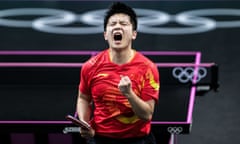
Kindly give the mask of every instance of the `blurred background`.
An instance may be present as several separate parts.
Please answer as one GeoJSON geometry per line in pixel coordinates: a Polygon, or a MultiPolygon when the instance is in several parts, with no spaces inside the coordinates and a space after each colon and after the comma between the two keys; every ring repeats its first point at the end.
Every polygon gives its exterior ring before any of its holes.
{"type": "MultiPolygon", "coordinates": [[[[239,45],[240,29],[240,1],[235,1],[223,0],[219,1],[215,0],[207,1],[187,0],[172,1],[123,1],[135,9],[139,17],[138,37],[134,44],[134,48],[141,51],[198,51],[202,53],[201,62],[215,62],[219,67],[219,79],[220,87],[218,92],[211,91],[201,96],[196,96],[193,114],[193,122],[191,134],[178,135],[177,139],[177,143],[182,144],[216,144],[239,143],[240,124],[239,107],[239,81],[240,49],[239,45]]],[[[113,1],[46,1],[0,1],[0,51],[20,51],[25,50],[38,51],[45,50],[65,50],[69,51],[78,50],[84,50],[86,51],[95,50],[99,51],[107,48],[107,43],[104,41],[102,24],[104,11],[113,1]]],[[[1,56],[1,61],[4,61],[7,57],[1,56]]],[[[1,95],[1,101],[5,99],[1,95]]],[[[17,57],[10,57],[14,59],[17,57]]]]}

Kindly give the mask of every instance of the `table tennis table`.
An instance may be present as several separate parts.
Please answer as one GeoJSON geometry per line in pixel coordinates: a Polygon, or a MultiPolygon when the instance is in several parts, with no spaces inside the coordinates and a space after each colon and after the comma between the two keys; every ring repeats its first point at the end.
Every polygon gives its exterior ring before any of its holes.
{"type": "MultiPolygon", "coordinates": [[[[80,72],[82,64],[91,57],[97,54],[99,51],[0,51],[0,93],[1,97],[0,106],[1,111],[0,116],[0,130],[1,135],[15,135],[15,137],[11,136],[9,141],[13,141],[17,139],[16,135],[31,137],[31,136],[36,138],[35,133],[40,133],[41,137],[36,143],[41,143],[49,138],[42,137],[53,137],[53,134],[59,134],[64,137],[73,135],[79,131],[78,127],[65,119],[66,115],[75,113],[80,72]]],[[[190,134],[192,127],[192,116],[194,108],[194,103],[196,95],[202,95],[211,90],[217,91],[219,86],[218,81],[218,65],[212,62],[208,63],[201,62],[201,52],[187,51],[139,51],[149,58],[154,61],[159,69],[161,85],[159,101],[156,106],[152,122],[153,131],[157,139],[163,133],[168,133],[171,137],[168,143],[171,144],[177,143],[175,137],[180,134],[190,134]]]]}

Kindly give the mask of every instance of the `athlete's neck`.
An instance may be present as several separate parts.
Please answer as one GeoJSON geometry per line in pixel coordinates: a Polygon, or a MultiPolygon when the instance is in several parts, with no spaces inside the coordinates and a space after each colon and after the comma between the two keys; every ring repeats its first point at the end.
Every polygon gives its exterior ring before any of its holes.
{"type": "Polygon", "coordinates": [[[134,52],[135,53],[133,49],[123,49],[119,50],[118,48],[118,50],[110,48],[109,51],[110,58],[113,63],[121,65],[122,64],[124,64],[130,62],[134,56],[134,52]]]}

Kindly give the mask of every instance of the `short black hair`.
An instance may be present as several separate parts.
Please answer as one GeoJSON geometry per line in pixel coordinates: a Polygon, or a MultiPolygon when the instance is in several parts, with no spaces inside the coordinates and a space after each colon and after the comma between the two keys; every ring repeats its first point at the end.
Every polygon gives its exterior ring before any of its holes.
{"type": "Polygon", "coordinates": [[[106,27],[109,19],[112,15],[116,14],[121,13],[128,15],[130,18],[130,20],[133,26],[133,30],[137,30],[137,16],[134,10],[130,7],[123,3],[119,2],[114,2],[110,7],[106,13],[104,20],[104,31],[106,31],[106,27]]]}

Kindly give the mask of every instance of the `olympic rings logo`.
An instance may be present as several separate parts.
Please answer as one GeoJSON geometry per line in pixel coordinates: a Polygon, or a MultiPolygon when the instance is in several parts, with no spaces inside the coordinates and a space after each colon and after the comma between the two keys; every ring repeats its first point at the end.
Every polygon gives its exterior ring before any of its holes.
{"type": "Polygon", "coordinates": [[[174,134],[180,134],[183,130],[183,128],[181,127],[168,127],[167,130],[169,133],[174,134]]]}
{"type": "Polygon", "coordinates": [[[183,68],[181,67],[175,67],[172,71],[172,73],[173,77],[177,79],[182,83],[186,83],[190,81],[193,82],[194,76],[196,76],[196,82],[199,82],[202,78],[206,77],[207,73],[207,72],[206,68],[200,67],[198,69],[198,73],[197,71],[195,75],[194,72],[195,71],[194,68],[190,67],[183,68]]]}
{"type": "MultiPolygon", "coordinates": [[[[76,14],[70,11],[58,9],[42,8],[16,8],[12,9],[0,10],[0,26],[12,27],[25,28],[32,28],[36,30],[49,33],[62,34],[95,34],[103,32],[103,19],[106,9],[102,9],[90,11],[80,14],[76,14]],[[37,16],[37,15],[41,16],[31,20],[27,20],[11,19],[11,17],[28,16],[37,16]],[[67,26],[74,23],[79,23],[85,26],[67,26]]],[[[240,27],[240,20],[218,21],[208,17],[209,16],[232,16],[236,17],[240,16],[240,9],[219,9],[221,8],[213,9],[207,9],[191,10],[179,13],[180,14],[171,15],[165,12],[156,10],[135,8],[137,14],[139,19],[138,31],[142,33],[155,34],[177,35],[186,34],[191,34],[205,32],[218,28],[229,28],[240,27]],[[177,22],[175,23],[185,26],[183,27],[164,27],[163,25],[167,24],[170,22],[177,22]]]]}

